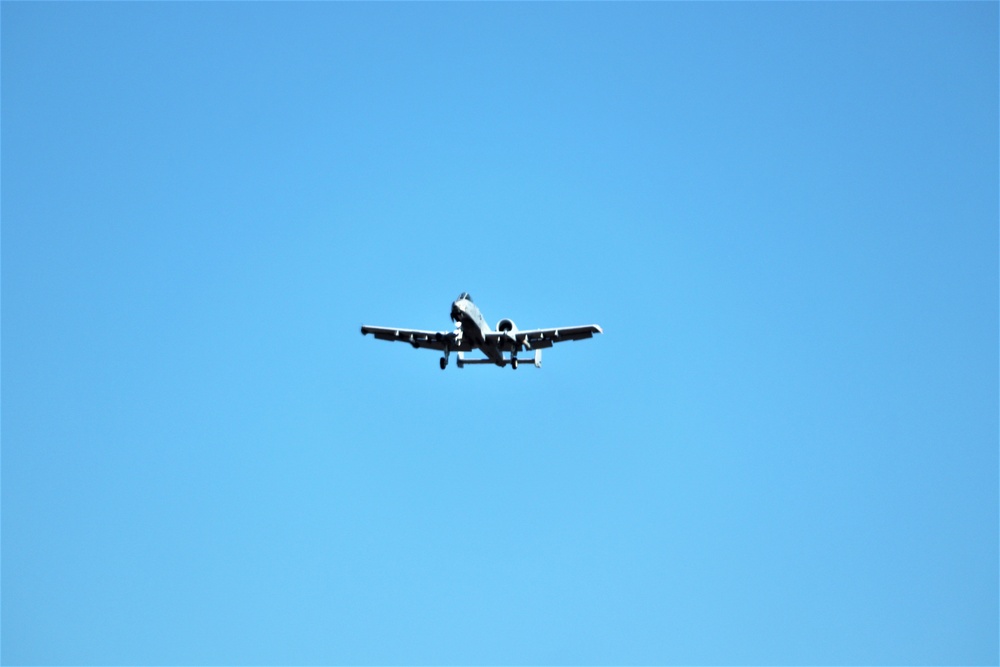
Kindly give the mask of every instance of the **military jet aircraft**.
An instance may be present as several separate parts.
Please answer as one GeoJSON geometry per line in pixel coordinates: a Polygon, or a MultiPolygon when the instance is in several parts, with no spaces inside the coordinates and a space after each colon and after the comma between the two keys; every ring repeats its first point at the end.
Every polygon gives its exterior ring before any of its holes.
{"type": "Polygon", "coordinates": [[[519,330],[511,319],[500,319],[495,331],[491,329],[468,293],[463,292],[451,305],[451,319],[456,323],[456,330],[441,332],[363,325],[360,330],[363,335],[372,334],[376,339],[407,342],[415,348],[426,348],[443,351],[439,366],[443,370],[447,367],[450,353],[454,351],[458,354],[457,367],[475,364],[494,364],[501,367],[508,365],[517,370],[519,361],[517,355],[520,350],[533,350],[535,367],[541,368],[541,350],[561,341],[586,339],[603,332],[599,325],[590,325],[543,329],[519,330]],[[466,359],[464,354],[477,349],[486,355],[486,359],[466,359]]]}

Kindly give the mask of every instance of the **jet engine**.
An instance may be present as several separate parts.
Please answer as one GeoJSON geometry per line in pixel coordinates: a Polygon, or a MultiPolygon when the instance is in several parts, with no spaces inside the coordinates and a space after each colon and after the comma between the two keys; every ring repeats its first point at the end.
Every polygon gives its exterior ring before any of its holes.
{"type": "MultiPolygon", "coordinates": [[[[500,349],[512,349],[515,344],[514,334],[517,332],[517,328],[513,321],[509,319],[502,319],[497,323],[496,330],[506,336],[497,341],[500,349]]],[[[512,364],[516,369],[516,361],[512,364]]]]}

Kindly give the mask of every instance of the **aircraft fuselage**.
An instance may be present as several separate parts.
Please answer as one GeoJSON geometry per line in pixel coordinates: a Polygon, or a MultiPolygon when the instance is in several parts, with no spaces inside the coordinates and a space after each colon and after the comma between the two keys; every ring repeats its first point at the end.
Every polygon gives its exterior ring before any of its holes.
{"type": "Polygon", "coordinates": [[[463,295],[453,302],[451,310],[451,319],[461,327],[463,337],[468,337],[471,342],[491,360],[499,365],[503,365],[503,355],[497,346],[487,344],[487,334],[493,332],[478,307],[468,298],[463,295]]]}

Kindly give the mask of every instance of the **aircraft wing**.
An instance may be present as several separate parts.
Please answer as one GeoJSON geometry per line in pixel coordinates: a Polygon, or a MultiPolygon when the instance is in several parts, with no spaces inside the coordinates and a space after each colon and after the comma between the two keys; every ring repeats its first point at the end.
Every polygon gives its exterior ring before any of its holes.
{"type": "Polygon", "coordinates": [[[486,335],[488,342],[502,345],[504,341],[509,341],[512,336],[520,347],[531,350],[549,348],[555,343],[566,341],[574,341],[590,338],[595,334],[604,333],[599,325],[584,325],[578,326],[543,329],[521,330],[510,332],[492,332],[486,335]]]}
{"type": "Polygon", "coordinates": [[[471,351],[473,347],[471,342],[459,336],[457,332],[441,332],[409,329],[363,325],[360,332],[364,335],[371,334],[377,339],[381,340],[405,342],[410,344],[415,348],[427,348],[442,351],[446,349],[454,351],[471,351]]]}

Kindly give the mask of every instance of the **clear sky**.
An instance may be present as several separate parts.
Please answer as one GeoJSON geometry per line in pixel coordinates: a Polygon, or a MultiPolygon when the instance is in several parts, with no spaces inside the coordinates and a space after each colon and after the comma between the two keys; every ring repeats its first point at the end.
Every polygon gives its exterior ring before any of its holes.
{"type": "Polygon", "coordinates": [[[2,3],[2,662],[9,664],[997,664],[998,641],[998,3],[528,4],[2,3]],[[447,330],[450,300],[469,290],[491,323],[508,316],[522,328],[600,323],[605,335],[546,350],[543,369],[438,368],[438,354],[360,336],[361,323],[447,330]]]}

